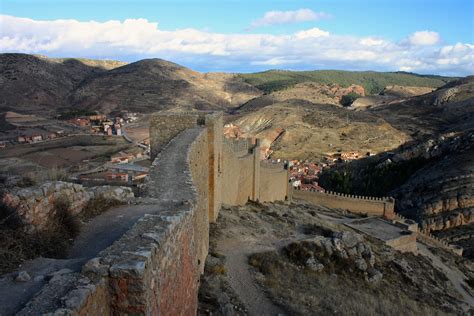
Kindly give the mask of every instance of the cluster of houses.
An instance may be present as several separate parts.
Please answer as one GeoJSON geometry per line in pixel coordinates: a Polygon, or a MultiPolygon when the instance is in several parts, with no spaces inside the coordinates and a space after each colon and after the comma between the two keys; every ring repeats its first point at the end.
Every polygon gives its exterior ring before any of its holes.
{"type": "Polygon", "coordinates": [[[92,116],[76,118],[68,120],[68,123],[81,127],[90,127],[92,133],[102,133],[106,135],[122,135],[122,125],[124,121],[122,117],[116,117],[112,120],[107,118],[107,116],[103,115],[90,115],[92,116]]]}
{"type": "Polygon", "coordinates": [[[128,152],[120,151],[120,152],[111,156],[110,162],[115,164],[119,164],[128,163],[145,158],[145,156],[141,151],[133,152],[128,152]]]}
{"type": "Polygon", "coordinates": [[[318,183],[319,174],[322,170],[325,164],[319,164],[307,161],[291,160],[288,164],[290,176],[290,180],[294,188],[302,190],[314,190],[324,192],[324,190],[318,183]]]}
{"type": "Polygon", "coordinates": [[[145,155],[143,151],[138,150],[130,152],[121,151],[115,154],[110,157],[110,162],[105,164],[103,170],[100,172],[85,174],[79,176],[79,180],[82,182],[89,182],[110,184],[114,183],[122,185],[133,185],[142,182],[149,172],[149,157],[145,155]]]}
{"type": "Polygon", "coordinates": [[[64,131],[57,131],[59,132],[39,133],[27,134],[19,135],[17,138],[17,142],[21,144],[26,143],[34,143],[43,141],[47,140],[51,140],[64,136],[64,131]]]}
{"type": "Polygon", "coordinates": [[[133,122],[138,119],[137,114],[133,113],[125,112],[119,114],[113,118],[109,118],[105,115],[101,114],[87,116],[71,119],[66,122],[81,127],[90,127],[92,133],[101,133],[107,135],[116,135],[121,136],[123,132],[123,124],[133,122]]]}

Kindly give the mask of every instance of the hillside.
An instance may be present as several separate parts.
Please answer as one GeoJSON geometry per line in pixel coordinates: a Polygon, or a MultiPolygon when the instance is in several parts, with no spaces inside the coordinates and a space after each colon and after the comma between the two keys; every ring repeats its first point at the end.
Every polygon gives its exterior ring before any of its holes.
{"type": "Polygon", "coordinates": [[[337,84],[321,84],[313,82],[302,82],[282,90],[273,91],[251,100],[243,104],[234,111],[239,112],[249,112],[254,111],[271,104],[293,100],[299,100],[311,102],[317,104],[329,104],[341,106],[340,102],[342,97],[350,93],[355,93],[361,96],[365,96],[365,91],[363,87],[358,85],[351,85],[347,87],[342,87],[337,84]]]}
{"type": "Polygon", "coordinates": [[[467,280],[473,277],[473,265],[470,261],[418,243],[418,254],[395,251],[377,239],[352,230],[346,224],[355,219],[344,211],[313,206],[298,200],[290,204],[276,203],[257,204],[253,203],[238,207],[224,207],[221,211],[217,223],[211,226],[209,255],[206,260],[205,273],[201,279],[199,315],[449,315],[472,314],[472,309],[463,300],[462,292],[468,296],[461,287],[471,291],[467,284],[459,284],[451,278],[456,273],[467,280]]]}
{"type": "Polygon", "coordinates": [[[118,109],[125,109],[138,112],[150,112],[165,109],[175,108],[188,110],[192,109],[209,110],[226,109],[237,105],[261,94],[257,89],[228,74],[203,74],[170,62],[158,59],[148,59],[132,63],[89,78],[81,83],[69,97],[69,103],[82,108],[106,111],[118,109]]]}
{"type": "Polygon", "coordinates": [[[144,60],[129,64],[117,61],[65,58],[52,58],[23,54],[0,54],[0,112],[11,111],[30,113],[37,112],[55,114],[59,109],[64,110],[71,108],[91,109],[106,112],[116,109],[124,109],[140,112],[150,112],[169,108],[192,109],[225,109],[234,107],[260,95],[260,91],[231,74],[211,73],[207,74],[199,73],[173,63],[157,59],[144,60]]]}
{"type": "Polygon", "coordinates": [[[12,110],[21,112],[42,111],[54,111],[66,105],[64,101],[67,95],[83,80],[87,77],[96,74],[103,73],[105,69],[88,65],[76,59],[50,60],[46,58],[23,54],[0,54],[0,112],[12,110]]]}
{"type": "Polygon", "coordinates": [[[430,93],[370,108],[369,112],[383,118],[396,128],[405,132],[416,138],[420,139],[441,133],[465,131],[474,128],[474,76],[464,78],[453,81],[446,85],[430,93]]]}
{"type": "Polygon", "coordinates": [[[272,147],[274,158],[291,159],[308,159],[313,160],[320,159],[327,154],[334,153],[338,150],[347,151],[358,151],[363,154],[370,152],[380,152],[390,150],[397,147],[407,141],[408,137],[402,132],[395,129],[382,119],[372,114],[365,112],[356,112],[332,105],[316,104],[300,100],[290,100],[266,106],[256,111],[247,113],[237,119],[234,123],[239,126],[244,133],[261,138],[266,138],[277,128],[281,128],[286,131],[272,147]]]}
{"type": "Polygon", "coordinates": [[[378,94],[383,91],[386,86],[393,85],[405,86],[428,87],[434,88],[439,87],[456,78],[436,76],[425,76],[416,74],[400,72],[379,72],[367,71],[359,72],[331,70],[301,71],[292,71],[271,70],[263,72],[238,75],[245,81],[267,93],[274,91],[282,90],[303,82],[314,82],[324,84],[338,84],[344,87],[354,84],[363,86],[368,95],[378,94]]]}

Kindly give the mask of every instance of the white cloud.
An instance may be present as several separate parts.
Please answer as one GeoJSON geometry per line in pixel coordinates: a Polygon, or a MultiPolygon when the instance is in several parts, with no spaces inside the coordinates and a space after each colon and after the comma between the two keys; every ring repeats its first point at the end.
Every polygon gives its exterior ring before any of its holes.
{"type": "Polygon", "coordinates": [[[300,10],[288,11],[269,11],[265,13],[263,17],[256,20],[251,23],[251,28],[253,28],[272,25],[285,24],[304,22],[320,20],[321,19],[329,18],[331,16],[329,14],[322,12],[316,12],[310,9],[298,9],[300,10]]]}
{"type": "Polygon", "coordinates": [[[273,67],[299,69],[329,68],[334,69],[391,71],[396,70],[408,70],[416,72],[456,75],[465,75],[474,73],[474,45],[470,43],[459,43],[452,45],[408,45],[376,37],[343,36],[327,32],[318,28],[312,28],[285,35],[255,34],[248,33],[238,34],[223,34],[197,30],[191,28],[172,31],[161,30],[157,23],[142,19],[128,19],[124,21],[84,22],[72,20],[38,21],[29,19],[0,15],[0,52],[20,52],[65,57],[105,58],[132,61],[145,58],[159,57],[189,66],[198,70],[211,71],[256,71],[273,67]]]}
{"type": "Polygon", "coordinates": [[[298,33],[295,33],[296,38],[300,39],[313,38],[321,37],[325,37],[329,36],[329,32],[321,30],[322,29],[316,28],[306,30],[297,32],[298,33]]]}
{"type": "Polygon", "coordinates": [[[429,31],[419,31],[410,35],[408,39],[410,44],[415,45],[423,46],[426,45],[433,45],[437,44],[441,41],[441,37],[440,36],[437,32],[429,31]]]}

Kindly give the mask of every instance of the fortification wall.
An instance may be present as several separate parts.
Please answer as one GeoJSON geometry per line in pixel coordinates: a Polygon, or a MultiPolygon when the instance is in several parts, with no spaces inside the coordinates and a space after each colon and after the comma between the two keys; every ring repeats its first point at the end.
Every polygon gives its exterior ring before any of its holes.
{"type": "Polygon", "coordinates": [[[383,216],[389,219],[395,219],[394,206],[395,202],[393,198],[387,198],[365,197],[330,192],[328,193],[316,191],[311,191],[293,190],[292,195],[294,199],[300,199],[316,205],[321,205],[329,208],[344,209],[353,212],[379,216],[383,216]]]}
{"type": "Polygon", "coordinates": [[[62,295],[61,299],[51,302],[51,292],[60,295],[64,288],[53,282],[46,285],[36,298],[31,301],[18,315],[26,315],[51,312],[70,315],[194,315],[197,311],[197,295],[200,275],[203,271],[208,249],[209,235],[208,198],[209,184],[207,131],[201,128],[193,128],[182,132],[167,145],[157,156],[150,170],[150,179],[145,188],[149,198],[142,202],[157,209],[152,215],[145,215],[123,236],[93,259],[86,263],[80,275],[72,276],[69,282],[71,289],[62,295]]]}
{"type": "Polygon", "coordinates": [[[273,164],[265,162],[260,162],[260,185],[259,189],[260,191],[259,196],[261,202],[284,200],[289,198],[288,190],[289,186],[287,185],[289,177],[287,168],[286,170],[283,164],[273,164]]]}
{"type": "Polygon", "coordinates": [[[140,201],[153,211],[139,219],[132,228],[97,257],[87,262],[80,273],[67,275],[68,288],[50,281],[43,289],[19,314],[26,315],[50,312],[69,315],[195,315],[197,311],[199,280],[208,251],[209,237],[209,222],[216,220],[222,201],[234,205],[245,204],[249,199],[258,200],[262,193],[265,200],[284,199],[283,190],[277,190],[276,181],[283,180],[282,187],[287,187],[283,172],[274,167],[268,168],[261,166],[259,145],[247,141],[244,149],[244,141],[230,146],[223,143],[222,124],[222,113],[163,113],[153,117],[150,129],[154,161],[143,191],[147,197],[140,201]],[[60,299],[51,300],[51,292],[60,299]]]}

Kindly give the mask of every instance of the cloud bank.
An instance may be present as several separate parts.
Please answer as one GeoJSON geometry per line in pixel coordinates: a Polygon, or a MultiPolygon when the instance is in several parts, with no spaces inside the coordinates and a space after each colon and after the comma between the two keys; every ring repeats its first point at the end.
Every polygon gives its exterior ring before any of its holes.
{"type": "Polygon", "coordinates": [[[451,45],[441,45],[441,39],[437,33],[427,31],[415,32],[399,43],[376,37],[361,37],[333,34],[317,28],[308,29],[285,35],[255,34],[224,34],[202,31],[190,28],[171,31],[161,30],[156,22],[151,22],[145,19],[129,19],[122,21],[113,20],[104,22],[67,20],[41,21],[10,16],[0,15],[0,52],[18,52],[65,57],[105,58],[132,61],[145,58],[157,57],[177,62],[201,71],[257,71],[270,68],[293,69],[334,69],[396,71],[398,70],[451,75],[466,75],[474,73],[474,45],[470,43],[458,43],[451,45]]]}
{"type": "Polygon", "coordinates": [[[323,12],[316,12],[310,9],[298,9],[300,10],[288,11],[270,11],[265,13],[263,17],[252,22],[250,28],[254,28],[259,27],[272,25],[287,24],[305,22],[312,21],[316,21],[321,19],[325,19],[331,16],[323,12]]]}

